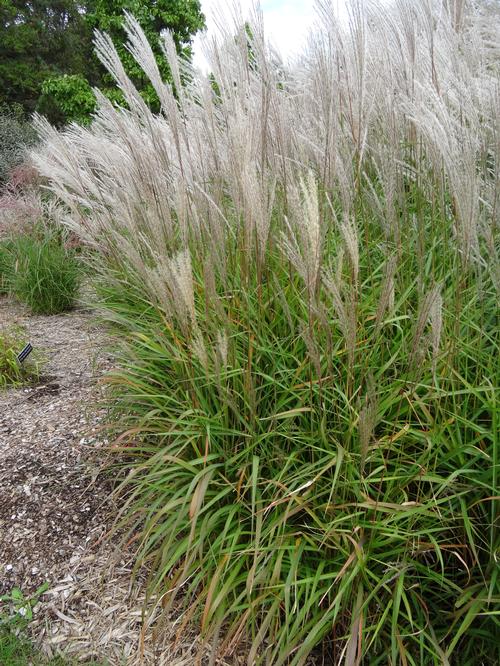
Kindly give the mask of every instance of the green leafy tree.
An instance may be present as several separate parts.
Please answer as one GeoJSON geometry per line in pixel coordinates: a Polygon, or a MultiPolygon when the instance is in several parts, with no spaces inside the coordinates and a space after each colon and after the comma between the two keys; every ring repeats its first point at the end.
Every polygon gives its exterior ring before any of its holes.
{"type": "Polygon", "coordinates": [[[91,28],[85,19],[83,3],[72,0],[32,0],[28,2],[17,0],[0,0],[0,103],[11,105],[15,103],[21,104],[24,110],[29,113],[36,108],[44,80],[48,77],[68,72],[89,74],[89,49],[91,42],[91,28]]]}
{"type": "MultiPolygon", "coordinates": [[[[135,61],[125,46],[126,34],[123,27],[125,11],[131,13],[138,21],[152,47],[161,73],[165,80],[169,80],[170,76],[168,64],[161,47],[161,33],[166,30],[170,30],[179,53],[183,53],[187,57],[191,57],[191,44],[193,35],[206,26],[199,0],[153,0],[149,2],[142,0],[93,0],[90,4],[86,19],[90,27],[110,34],[115,44],[121,60],[125,67],[126,71],[151,107],[156,110],[158,106],[158,100],[155,91],[145,76],[143,71],[135,61]]],[[[110,76],[103,71],[103,79],[100,87],[109,93],[109,87],[114,85],[110,76]]]]}
{"type": "Polygon", "coordinates": [[[199,0],[54,0],[49,3],[39,0],[24,2],[17,0],[0,0],[0,103],[20,103],[27,113],[36,109],[48,116],[51,121],[60,124],[73,120],[80,122],[88,121],[95,106],[92,87],[97,86],[114,99],[118,98],[113,83],[93,54],[92,36],[95,29],[109,33],[114,40],[127,72],[152,108],[158,108],[158,100],[151,85],[124,46],[126,36],[123,27],[124,11],[128,11],[136,17],[151,44],[163,76],[168,80],[169,74],[168,65],[161,48],[161,32],[168,29],[172,32],[178,50],[190,58],[192,36],[205,26],[199,0]]]}
{"type": "Polygon", "coordinates": [[[42,93],[38,105],[38,110],[57,124],[74,121],[84,125],[88,122],[96,106],[96,99],[89,82],[82,74],[65,74],[61,76],[47,78],[42,85],[42,93]]]}

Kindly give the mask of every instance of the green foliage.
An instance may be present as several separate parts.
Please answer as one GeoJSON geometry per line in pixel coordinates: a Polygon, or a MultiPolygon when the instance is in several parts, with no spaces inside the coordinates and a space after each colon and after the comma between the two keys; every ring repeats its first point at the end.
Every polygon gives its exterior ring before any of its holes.
{"type": "Polygon", "coordinates": [[[173,33],[174,39],[179,49],[189,45],[194,34],[203,28],[205,24],[199,0],[154,0],[148,3],[141,0],[94,0],[88,4],[89,10],[87,17],[88,22],[91,27],[108,33],[117,43],[117,48],[128,71],[143,79],[144,74],[132,58],[124,46],[125,34],[123,27],[123,14],[125,10],[137,19],[155,52],[165,66],[165,61],[160,52],[160,33],[167,29],[173,33]]]}
{"type": "MultiPolygon", "coordinates": [[[[124,28],[124,10],[136,17],[153,50],[159,69],[164,80],[171,81],[169,67],[161,46],[161,31],[171,30],[178,52],[187,57],[191,56],[190,43],[194,34],[205,27],[205,23],[199,0],[154,0],[154,2],[145,2],[141,0],[93,0],[86,19],[92,28],[108,33],[114,42],[126,72],[151,108],[158,111],[159,105],[157,96],[152,85],[125,46],[126,36],[124,28]]],[[[114,82],[109,75],[104,74],[102,81],[104,91],[108,96],[114,92],[114,82]]]]}
{"type": "Polygon", "coordinates": [[[33,609],[39,601],[41,596],[46,592],[49,586],[48,583],[44,583],[31,596],[26,597],[20,588],[14,587],[9,594],[0,596],[0,603],[8,605],[7,612],[0,613],[0,625],[15,627],[21,626],[23,627],[33,619],[33,609]]]}
{"type": "Polygon", "coordinates": [[[63,0],[49,4],[37,0],[27,3],[16,0],[3,0],[0,6],[0,103],[20,103],[27,113],[36,110],[48,116],[51,122],[59,125],[71,121],[88,122],[96,104],[90,87],[97,85],[113,98],[114,84],[93,54],[92,34],[94,29],[109,32],[115,40],[127,72],[138,86],[147,101],[158,106],[156,94],[124,45],[123,14],[125,10],[136,16],[151,42],[162,74],[169,78],[168,66],[160,46],[160,31],[167,29],[172,30],[178,50],[190,56],[189,45],[193,34],[204,27],[204,18],[201,12],[199,0],[156,0],[149,2],[142,0],[63,0]]]}
{"type": "Polygon", "coordinates": [[[34,313],[45,314],[54,314],[71,309],[74,305],[80,284],[81,272],[78,260],[73,250],[65,248],[59,236],[52,231],[42,230],[37,234],[22,236],[15,238],[15,249],[16,265],[14,274],[11,279],[11,286],[13,294],[22,302],[27,304],[34,313]]]}
{"type": "Polygon", "coordinates": [[[4,666],[29,666],[33,653],[33,649],[31,644],[26,639],[19,636],[12,630],[0,626],[0,662],[4,666]]]}
{"type": "Polygon", "coordinates": [[[27,113],[35,110],[43,82],[47,77],[66,72],[88,73],[90,57],[91,33],[81,10],[84,4],[74,0],[60,0],[48,4],[45,0],[33,0],[29,3],[19,0],[3,0],[0,4],[0,102],[20,103],[27,113]]]}
{"type": "Polygon", "coordinates": [[[96,99],[88,80],[79,74],[65,75],[47,78],[42,85],[41,95],[38,105],[38,110],[58,124],[65,122],[77,122],[83,124],[88,123],[96,105],[96,99]]]}
{"type": "MultiPolygon", "coordinates": [[[[28,341],[26,331],[21,327],[14,324],[4,328],[0,328],[0,390],[9,387],[16,387],[36,381],[40,374],[41,360],[35,351],[24,364],[20,364],[17,359],[17,355],[23,348],[28,341]]],[[[4,602],[8,599],[2,598],[0,601],[4,602]]]]}
{"type": "Polygon", "coordinates": [[[7,181],[10,171],[22,162],[24,158],[25,150],[36,142],[36,133],[30,123],[25,119],[22,108],[17,104],[10,105],[4,104],[0,104],[0,187],[7,181]]]}

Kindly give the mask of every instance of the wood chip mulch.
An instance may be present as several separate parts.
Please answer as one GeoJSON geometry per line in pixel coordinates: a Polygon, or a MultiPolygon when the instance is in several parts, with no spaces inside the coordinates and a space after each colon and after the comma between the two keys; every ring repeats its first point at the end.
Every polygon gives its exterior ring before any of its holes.
{"type": "Polygon", "coordinates": [[[43,652],[50,656],[63,652],[81,661],[104,660],[110,666],[186,666],[197,663],[196,655],[200,655],[198,637],[184,631],[173,640],[183,619],[181,615],[171,619],[159,637],[152,640],[155,612],[149,608],[149,620],[144,622],[144,587],[132,579],[130,558],[111,540],[105,539],[116,513],[111,497],[111,485],[105,475],[99,473],[100,452],[104,444],[101,425],[106,415],[99,403],[101,389],[98,380],[110,366],[104,334],[95,324],[90,313],[82,309],[58,316],[33,316],[5,298],[0,298],[0,327],[16,322],[26,328],[30,342],[47,357],[42,380],[37,386],[0,392],[0,595],[8,593],[17,585],[27,597],[46,581],[50,587],[35,608],[35,618],[29,626],[31,635],[43,652]]]}
{"type": "Polygon", "coordinates": [[[0,303],[0,327],[11,324],[19,324],[27,330],[27,341],[46,358],[40,383],[32,387],[2,391],[0,399],[0,595],[17,585],[28,595],[43,583],[56,580],[64,564],[77,556],[80,549],[89,539],[89,534],[96,525],[103,524],[111,488],[103,477],[93,479],[89,463],[101,443],[98,436],[99,421],[102,415],[97,408],[92,410],[99,397],[96,379],[106,369],[107,359],[99,350],[104,337],[96,332],[87,313],[79,311],[57,316],[30,316],[19,307],[3,299],[0,303]]]}

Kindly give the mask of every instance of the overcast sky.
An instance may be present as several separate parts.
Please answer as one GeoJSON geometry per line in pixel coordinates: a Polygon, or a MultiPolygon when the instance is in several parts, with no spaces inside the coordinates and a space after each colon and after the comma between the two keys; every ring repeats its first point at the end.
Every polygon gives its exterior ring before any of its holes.
{"type": "MultiPolygon", "coordinates": [[[[265,26],[268,37],[281,52],[285,58],[299,51],[305,40],[309,28],[313,23],[315,15],[314,0],[261,0],[261,5],[264,15],[265,26]]],[[[207,18],[207,30],[209,35],[216,32],[216,22],[213,16],[219,6],[224,14],[230,18],[233,0],[201,0],[202,10],[207,18]]],[[[203,69],[207,68],[202,54],[202,50],[200,46],[201,38],[197,37],[194,42],[195,64],[203,69]]],[[[252,0],[240,0],[240,5],[244,16],[248,13],[252,5],[252,0]]]]}

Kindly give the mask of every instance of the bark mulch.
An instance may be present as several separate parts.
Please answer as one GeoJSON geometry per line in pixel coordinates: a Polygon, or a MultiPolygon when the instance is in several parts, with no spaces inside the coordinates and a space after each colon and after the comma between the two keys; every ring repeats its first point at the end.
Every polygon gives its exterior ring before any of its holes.
{"type": "Polygon", "coordinates": [[[111,497],[111,483],[99,470],[104,441],[101,426],[106,414],[98,405],[102,390],[98,380],[111,365],[105,351],[106,337],[93,321],[90,313],[82,309],[58,316],[33,316],[5,298],[0,298],[0,327],[13,322],[24,326],[35,349],[40,349],[47,359],[39,385],[0,392],[0,596],[17,585],[27,597],[46,581],[50,586],[35,609],[35,618],[29,626],[31,635],[40,648],[50,657],[60,652],[84,662],[89,659],[104,660],[111,666],[178,666],[194,664],[199,647],[198,638],[185,630],[177,635],[183,616],[172,618],[152,641],[155,611],[146,622],[143,617],[144,587],[131,576],[131,562],[119,545],[106,538],[116,512],[111,497]]]}

